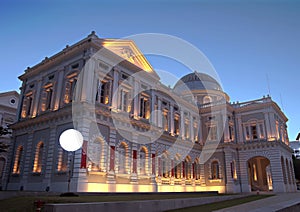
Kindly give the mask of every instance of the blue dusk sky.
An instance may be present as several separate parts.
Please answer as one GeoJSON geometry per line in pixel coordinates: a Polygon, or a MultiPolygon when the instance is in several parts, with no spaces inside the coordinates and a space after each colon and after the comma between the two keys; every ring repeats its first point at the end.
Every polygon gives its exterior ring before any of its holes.
{"type": "MultiPolygon", "coordinates": [[[[300,99],[299,91],[300,67],[300,1],[282,0],[248,1],[228,0],[220,1],[211,0],[195,1],[188,0],[180,1],[114,1],[73,1],[69,0],[55,1],[21,1],[12,0],[0,2],[0,47],[1,69],[0,92],[11,90],[18,90],[21,84],[17,77],[23,73],[27,66],[32,66],[38,63],[45,57],[49,57],[63,49],[66,45],[70,45],[84,38],[94,30],[100,38],[120,38],[140,33],[163,33],[178,37],[190,43],[202,51],[214,66],[223,86],[223,90],[229,95],[232,101],[246,101],[260,98],[264,95],[270,94],[272,98],[282,109],[289,119],[288,128],[290,140],[294,140],[300,130],[300,115],[299,111],[300,99]]],[[[167,71],[179,78],[191,71],[174,60],[156,56],[147,56],[154,69],[167,71]]],[[[167,80],[162,77],[162,81],[167,80]]]]}

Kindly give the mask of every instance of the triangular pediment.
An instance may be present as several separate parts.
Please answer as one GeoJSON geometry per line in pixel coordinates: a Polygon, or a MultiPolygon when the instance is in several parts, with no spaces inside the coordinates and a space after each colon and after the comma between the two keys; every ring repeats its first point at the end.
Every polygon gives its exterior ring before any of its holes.
{"type": "Polygon", "coordinates": [[[146,58],[137,47],[133,41],[131,40],[121,40],[105,39],[104,43],[103,41],[103,46],[112,52],[123,58],[129,62],[142,69],[150,74],[154,74],[157,78],[158,76],[146,58]]]}

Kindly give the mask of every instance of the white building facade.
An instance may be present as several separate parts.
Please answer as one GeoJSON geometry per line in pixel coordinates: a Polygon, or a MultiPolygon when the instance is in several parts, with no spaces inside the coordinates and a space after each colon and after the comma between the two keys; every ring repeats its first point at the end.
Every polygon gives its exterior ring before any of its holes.
{"type": "MultiPolygon", "coordinates": [[[[0,126],[4,129],[8,129],[10,124],[12,124],[16,122],[16,116],[19,97],[19,94],[15,91],[10,91],[6,92],[0,93],[0,126]]],[[[8,147],[13,145],[12,144],[12,138],[11,134],[8,134],[0,136],[0,144],[3,144],[3,148],[0,152],[0,190],[2,190],[5,184],[4,179],[5,174],[5,170],[7,170],[8,152],[8,147]]],[[[8,131],[11,132],[11,130],[8,131]]]]}
{"type": "Polygon", "coordinates": [[[6,190],[66,191],[70,180],[70,190],[80,192],[166,192],[197,191],[218,191],[222,193],[232,193],[258,191],[292,192],[296,190],[292,159],[292,150],[288,147],[289,143],[286,126],[287,118],[274,101],[269,97],[242,103],[230,103],[228,95],[223,92],[218,82],[207,74],[195,72],[182,77],[173,88],[162,85],[159,77],[131,40],[121,40],[101,39],[93,32],[86,38],[71,46],[67,47],[57,54],[28,69],[18,78],[23,82],[18,113],[18,121],[12,126],[14,131],[14,142],[5,178],[6,190]],[[84,139],[83,147],[73,153],[67,152],[60,147],[59,138],[62,132],[71,128],[79,129],[84,139]],[[104,49],[105,54],[95,56],[98,51],[104,49]]]}

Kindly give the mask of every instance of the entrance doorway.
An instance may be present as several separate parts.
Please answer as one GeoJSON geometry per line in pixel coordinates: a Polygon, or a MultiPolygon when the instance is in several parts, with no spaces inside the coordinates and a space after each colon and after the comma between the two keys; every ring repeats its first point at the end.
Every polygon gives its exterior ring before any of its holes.
{"type": "Polygon", "coordinates": [[[248,172],[249,184],[251,187],[251,191],[269,191],[273,190],[272,181],[271,169],[270,164],[270,160],[266,158],[261,156],[257,156],[252,158],[248,160],[248,172]]]}

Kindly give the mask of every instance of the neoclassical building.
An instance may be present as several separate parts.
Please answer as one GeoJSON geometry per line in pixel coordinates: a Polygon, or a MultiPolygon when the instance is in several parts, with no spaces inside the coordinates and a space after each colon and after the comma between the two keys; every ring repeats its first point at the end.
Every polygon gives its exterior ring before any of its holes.
{"type": "MultiPolygon", "coordinates": [[[[4,128],[5,129],[7,129],[9,125],[15,123],[16,121],[16,116],[19,97],[19,94],[15,91],[10,91],[6,92],[0,93],[0,126],[4,128]]],[[[8,155],[6,148],[4,148],[3,151],[0,148],[0,190],[2,190],[5,183],[4,184],[3,180],[5,174],[5,171],[7,167],[8,155]]],[[[12,138],[10,134],[8,134],[0,136],[0,144],[4,144],[5,146],[10,145],[12,145],[12,138]]]]}
{"type": "Polygon", "coordinates": [[[292,160],[292,151],[289,147],[286,122],[287,118],[275,102],[268,96],[252,101],[231,103],[229,97],[214,78],[205,73],[197,72],[190,73],[180,79],[173,88],[163,85],[158,75],[131,40],[101,39],[93,32],[85,38],[74,45],[68,46],[58,53],[27,69],[19,78],[22,82],[21,95],[18,110],[18,121],[12,125],[14,142],[5,177],[6,190],[67,191],[69,185],[71,191],[86,192],[147,192],[218,191],[222,193],[232,193],[256,191],[294,192],[296,188],[292,160]],[[74,152],[68,152],[60,147],[59,137],[63,131],[74,128],[79,130],[85,139],[82,148],[74,152]]]}

